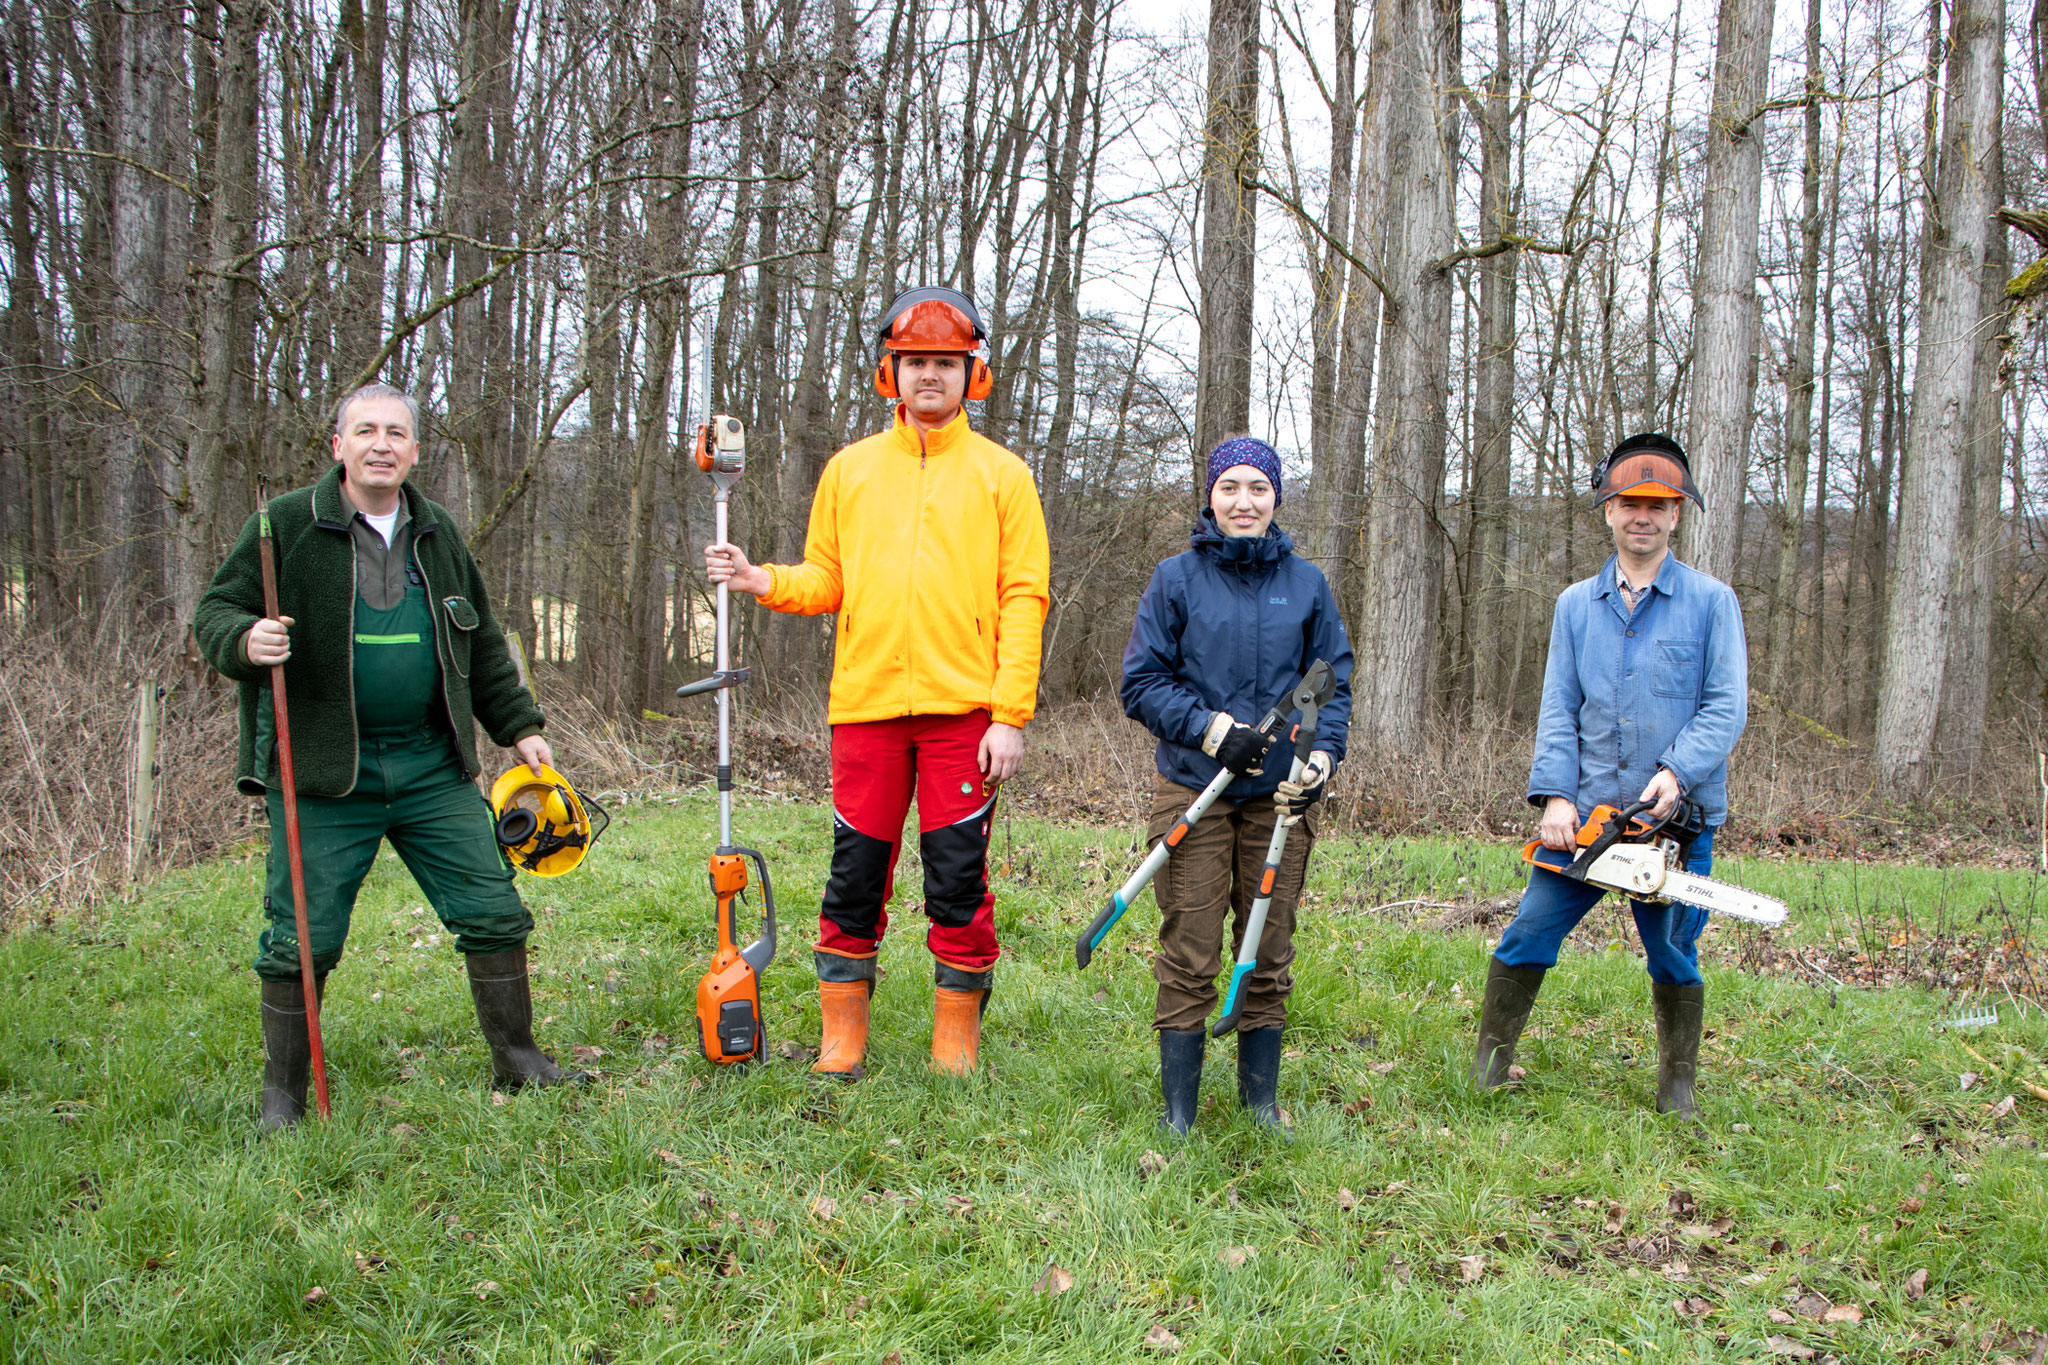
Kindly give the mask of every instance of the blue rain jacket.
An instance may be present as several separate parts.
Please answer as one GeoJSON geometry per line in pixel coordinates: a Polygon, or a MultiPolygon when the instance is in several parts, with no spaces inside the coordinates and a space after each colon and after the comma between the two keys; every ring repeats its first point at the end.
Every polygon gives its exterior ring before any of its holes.
{"type": "MultiPolygon", "coordinates": [[[[1160,738],[1155,761],[1160,774],[1179,785],[1201,790],[1221,770],[1217,761],[1201,752],[1200,744],[1215,712],[1226,711],[1242,723],[1255,724],[1319,657],[1331,665],[1339,682],[1330,704],[1320,710],[1315,746],[1343,759],[1351,707],[1352,648],[1327,581],[1318,566],[1294,554],[1291,538],[1276,527],[1255,539],[1226,537],[1206,508],[1190,536],[1191,550],[1158,564],[1140,602],[1124,661],[1120,695],[1126,713],[1160,738]]],[[[1276,744],[1260,775],[1236,778],[1223,794],[1233,803],[1271,795],[1288,772],[1289,762],[1276,744]]]]}
{"type": "Polygon", "coordinates": [[[1747,723],[1747,646],[1739,602],[1731,587],[1668,556],[1632,618],[1617,586],[1617,559],[1611,556],[1596,576],[1571,585],[1557,598],[1527,799],[1537,806],[1555,794],[1574,800],[1582,820],[1597,803],[1621,806],[1634,802],[1660,766],[1674,773],[1686,797],[1702,805],[1712,828],[1727,820],[1727,759],[1747,723]]]}

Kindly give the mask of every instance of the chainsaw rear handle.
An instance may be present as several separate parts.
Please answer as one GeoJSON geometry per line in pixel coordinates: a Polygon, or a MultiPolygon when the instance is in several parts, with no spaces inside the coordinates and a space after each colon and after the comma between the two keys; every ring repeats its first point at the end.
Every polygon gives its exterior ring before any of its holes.
{"type": "MultiPolygon", "coordinates": [[[[763,926],[761,934],[752,944],[738,950],[741,956],[756,973],[763,971],[775,957],[777,942],[776,913],[771,881],[764,856],[758,851],[748,847],[727,845],[715,850],[717,856],[740,856],[751,860],[760,882],[763,905],[763,926]]],[[[731,915],[731,896],[719,893],[714,876],[714,894],[718,906],[720,942],[738,944],[731,915]]]]}

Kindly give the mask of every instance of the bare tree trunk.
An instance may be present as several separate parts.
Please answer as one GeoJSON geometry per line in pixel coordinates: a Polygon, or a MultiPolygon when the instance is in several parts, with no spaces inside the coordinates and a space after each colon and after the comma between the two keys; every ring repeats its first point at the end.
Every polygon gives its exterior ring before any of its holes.
{"type": "Polygon", "coordinates": [[[1802,175],[1801,255],[1793,355],[1787,379],[1788,401],[1785,422],[1784,477],[1778,561],[1770,602],[1767,677],[1769,690],[1781,698],[1792,662],[1793,633],[1805,575],[1802,568],[1807,477],[1812,454],[1812,421],[1822,235],[1821,192],[1821,98],[1825,82],[1821,65],[1821,0],[1808,0],[1805,37],[1807,61],[1804,119],[1805,142],[1802,175]]]}
{"type": "Polygon", "coordinates": [[[16,63],[26,50],[26,17],[19,2],[11,9],[9,30],[0,42],[0,170],[6,178],[8,244],[11,255],[5,341],[14,373],[27,487],[26,543],[23,556],[29,621],[47,627],[61,619],[56,565],[59,548],[56,535],[50,400],[50,365],[42,323],[45,305],[31,214],[31,171],[22,145],[27,139],[15,76],[16,63]]]}
{"type": "Polygon", "coordinates": [[[1451,289],[1445,261],[1455,246],[1456,109],[1452,102],[1460,67],[1460,15],[1454,0],[1379,0],[1378,26],[1389,34],[1391,62],[1379,115],[1385,122],[1381,220],[1386,234],[1383,380],[1376,420],[1370,508],[1367,523],[1368,609],[1361,654],[1374,662],[1358,711],[1370,746],[1405,755],[1422,750],[1430,707],[1430,666],[1442,571],[1437,528],[1446,445],[1451,289]]]}
{"type": "MultiPolygon", "coordinates": [[[[1473,545],[1471,658],[1473,702],[1478,718],[1503,719],[1506,665],[1501,616],[1505,588],[1514,398],[1518,249],[1499,252],[1481,263],[1477,354],[1475,360],[1470,535],[1473,545]]],[[[1513,191],[1510,93],[1512,50],[1508,0],[1495,0],[1495,58],[1481,120],[1481,232],[1499,242],[1508,242],[1518,231],[1513,191]]]]}
{"type": "Polygon", "coordinates": [[[343,0],[340,13],[342,35],[350,50],[354,104],[354,141],[349,180],[349,232],[357,238],[346,247],[345,302],[342,312],[342,370],[353,373],[377,353],[383,341],[383,303],[386,280],[384,247],[375,238],[384,231],[383,158],[383,119],[385,44],[388,25],[385,0],[343,0]]]}
{"type": "Polygon", "coordinates": [[[107,513],[106,604],[134,616],[151,614],[163,595],[162,500],[157,485],[159,456],[167,449],[182,451],[159,363],[177,332],[169,274],[184,245],[179,227],[187,209],[164,175],[188,125],[180,94],[185,78],[179,15],[171,9],[137,8],[117,16],[113,102],[115,168],[112,177],[112,314],[107,331],[109,388],[115,405],[102,484],[107,513]]]}
{"type": "Polygon", "coordinates": [[[1923,301],[1900,511],[1899,548],[1892,572],[1883,687],[1878,708],[1877,751],[1880,779],[1891,794],[1909,799],[1924,794],[1931,779],[1939,708],[1953,635],[1962,487],[1969,470],[1986,271],[1997,204],[1996,150],[2002,131],[2004,0],[1957,0],[1951,29],[1939,159],[1922,242],[1923,301]]]}
{"type": "MultiPolygon", "coordinates": [[[[1357,138],[1357,73],[1356,0],[1334,0],[1333,24],[1335,55],[1329,104],[1331,146],[1328,193],[1323,230],[1328,240],[1310,254],[1316,271],[1311,326],[1313,352],[1310,394],[1311,476],[1314,504],[1306,549],[1327,571],[1352,540],[1351,528],[1343,525],[1340,489],[1344,482],[1340,467],[1346,457],[1336,449],[1338,362],[1343,345],[1344,307],[1349,266],[1339,251],[1351,247],[1350,225],[1354,212],[1354,160],[1357,138]]],[[[1305,240],[1313,242],[1314,234],[1304,233],[1305,240]]]]}
{"type": "MultiPolygon", "coordinates": [[[[1961,488],[1951,641],[1936,735],[1936,751],[1942,761],[1967,771],[1981,758],[1991,691],[1992,632],[1998,565],[2005,536],[2002,491],[2004,460],[2003,405],[2006,390],[1999,374],[2012,334],[2005,293],[2010,263],[2005,227],[1995,219],[1989,224],[1981,279],[1980,320],[1976,329],[1976,367],[1961,488]]],[[[1998,205],[2004,197],[2003,148],[1994,140],[1983,157],[1990,204],[1998,205]]]]}
{"type": "Polygon", "coordinates": [[[1683,528],[1687,560],[1697,569],[1731,582],[1734,577],[1746,483],[1757,374],[1758,310],[1756,284],[1763,153],[1762,107],[1766,99],[1774,0],[1721,0],[1702,208],[1693,341],[1688,453],[1707,514],[1694,516],[1683,528]]]}
{"type": "Polygon", "coordinates": [[[1202,176],[1201,323],[1198,358],[1193,460],[1196,490],[1201,489],[1205,454],[1230,433],[1250,427],[1251,356],[1256,280],[1256,181],[1259,167],[1258,104],[1261,0],[1211,0],[1208,42],[1208,106],[1202,176]]]}

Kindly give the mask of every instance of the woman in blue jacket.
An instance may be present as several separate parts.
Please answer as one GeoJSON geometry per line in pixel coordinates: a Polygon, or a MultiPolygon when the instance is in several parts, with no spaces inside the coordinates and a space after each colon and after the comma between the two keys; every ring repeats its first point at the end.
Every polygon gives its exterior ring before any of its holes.
{"type": "Polygon", "coordinates": [[[1264,442],[1240,436],[1223,442],[1207,458],[1207,498],[1185,552],[1158,565],[1141,600],[1124,661],[1121,696],[1126,712],[1159,738],[1148,838],[1156,842],[1223,767],[1239,774],[1179,846],[1152,884],[1163,922],[1153,968],[1166,1126],[1184,1136],[1194,1119],[1209,1015],[1215,1007],[1226,919],[1235,955],[1278,818],[1295,822],[1270,905],[1256,969],[1245,985],[1237,1048],[1240,1102],[1258,1123],[1277,1127],[1278,1067],[1291,978],[1293,923],[1317,823],[1314,808],[1346,746],[1353,654],[1332,593],[1320,569],[1294,554],[1292,540],[1272,522],[1283,495],[1279,456],[1264,442]],[[1331,704],[1321,711],[1315,752],[1299,784],[1287,781],[1289,760],[1251,727],[1319,657],[1331,665],[1339,682],[1331,704]]]}

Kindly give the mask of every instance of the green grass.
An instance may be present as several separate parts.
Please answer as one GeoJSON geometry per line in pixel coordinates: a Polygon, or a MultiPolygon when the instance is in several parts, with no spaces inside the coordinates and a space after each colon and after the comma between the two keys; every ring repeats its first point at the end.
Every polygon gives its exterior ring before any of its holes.
{"type": "MultiPolygon", "coordinates": [[[[1711,971],[1700,1134],[1653,1116],[1654,1046],[1639,958],[1591,924],[1544,991],[1514,1091],[1476,1097],[1463,1086],[1487,931],[1444,934],[1370,907],[1401,899],[1510,894],[1516,849],[1412,841],[1322,845],[1303,930],[1282,1092],[1295,1140],[1261,1135],[1236,1113],[1230,1046],[1214,1045],[1196,1135],[1176,1145],[1158,1135],[1146,900],[1081,976],[1071,939],[1132,860],[1132,832],[1019,823],[997,832],[1000,928],[1007,948],[976,1079],[927,1072],[931,979],[910,875],[885,954],[869,1080],[848,1088],[814,1081],[796,1060],[716,1075],[693,1054],[691,999],[708,950],[708,801],[630,806],[586,868],[558,882],[529,881],[544,1045],[602,1047],[600,1088],[495,1101],[456,959],[411,882],[388,854],[371,876],[325,1014],[336,1117],[280,1139],[259,1139],[253,1121],[260,1057],[252,951],[261,857],[222,861],[165,877],[130,904],[0,939],[0,1344],[9,1359],[325,1361],[1107,1361],[1163,1358],[1143,1342],[1160,1325],[1181,1342],[1175,1361],[1761,1360],[1773,1335],[1843,1359],[1983,1359],[2021,1326],[2048,1328],[2047,1106],[2000,1076],[1964,1092],[1965,1043],[2042,1081],[2048,1028],[2037,1011],[1966,1040],[1935,1029],[1947,1004],[1918,989],[1831,992],[1791,979],[1711,971]],[[1771,1321],[1803,1289],[1862,1308],[1861,1324],[1771,1321]],[[1073,1276],[1067,1293],[1034,1293],[1052,1265],[1073,1276]],[[1673,1311],[1683,1297],[1712,1308],[1702,1320],[1673,1311]]],[[[2039,888],[2025,875],[1731,862],[1718,871],[1792,900],[1804,933],[1833,939],[1900,916],[1962,925],[1993,899],[2031,907],[2039,888]]],[[[805,805],[744,808],[739,829],[768,853],[783,903],[783,949],[764,985],[770,1041],[817,1041],[808,949],[829,841],[828,813],[805,805]]]]}

